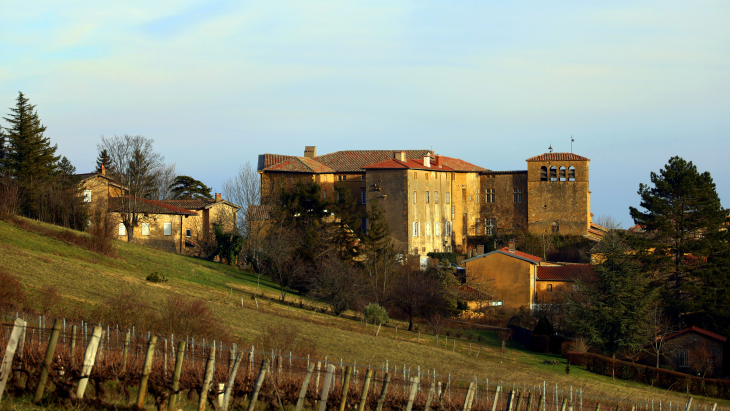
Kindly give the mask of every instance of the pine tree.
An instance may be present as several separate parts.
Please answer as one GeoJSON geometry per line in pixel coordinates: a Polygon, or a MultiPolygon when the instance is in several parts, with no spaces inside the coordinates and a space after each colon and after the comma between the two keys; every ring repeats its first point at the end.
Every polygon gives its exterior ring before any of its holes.
{"type": "Polygon", "coordinates": [[[111,168],[112,163],[109,155],[107,150],[104,149],[100,151],[96,161],[96,167],[95,169],[96,173],[102,173],[102,165],[108,174],[112,174],[113,172],[111,168]]]}
{"type": "Polygon", "coordinates": [[[5,160],[7,156],[6,137],[2,127],[0,127],[0,178],[7,174],[5,166],[5,160]]]}
{"type": "Polygon", "coordinates": [[[172,192],[174,199],[212,199],[211,192],[211,188],[208,187],[200,181],[188,176],[177,176],[174,181],[169,187],[172,192]]]}
{"type": "Polygon", "coordinates": [[[645,212],[630,206],[630,213],[636,224],[642,227],[647,235],[637,237],[632,247],[640,251],[644,265],[644,270],[662,273],[664,284],[675,321],[680,321],[684,312],[691,312],[695,300],[703,290],[694,287],[696,271],[712,252],[713,247],[717,246],[719,232],[725,228],[728,210],[722,208],[713,180],[708,172],[700,173],[692,162],[688,162],[679,157],[673,157],[658,174],[651,172],[651,178],[654,188],[640,183],[639,193],[641,197],[641,206],[645,212]]]}
{"type": "Polygon", "coordinates": [[[650,310],[658,295],[658,290],[651,287],[648,278],[640,271],[640,265],[635,256],[631,254],[623,240],[615,230],[603,237],[599,247],[604,262],[595,267],[596,281],[591,283],[576,278],[577,292],[566,294],[568,317],[574,331],[579,335],[586,337],[591,345],[601,348],[604,353],[613,357],[620,352],[635,352],[646,343],[646,330],[650,310]]]}
{"type": "Polygon", "coordinates": [[[379,304],[383,305],[389,298],[390,291],[394,284],[400,264],[398,254],[395,249],[387,221],[377,199],[370,202],[367,216],[369,227],[367,233],[364,237],[363,245],[365,258],[362,263],[364,273],[371,298],[379,304]]]}
{"type": "Polygon", "coordinates": [[[330,208],[335,217],[333,235],[332,241],[336,244],[339,257],[346,260],[350,260],[358,256],[359,250],[356,244],[358,238],[362,238],[364,234],[361,230],[361,215],[358,211],[357,203],[352,197],[350,190],[344,182],[338,182],[335,186],[335,192],[334,201],[330,204],[330,208]]]}
{"type": "Polygon", "coordinates": [[[10,109],[12,112],[9,117],[4,118],[11,126],[7,129],[8,151],[5,163],[10,175],[16,179],[23,193],[21,212],[34,218],[36,211],[35,199],[38,195],[38,187],[47,181],[55,172],[59,157],[55,155],[57,147],[50,145],[50,140],[43,135],[46,129],[41,123],[34,105],[29,104],[28,99],[20,92],[16,102],[16,106],[10,109]]]}

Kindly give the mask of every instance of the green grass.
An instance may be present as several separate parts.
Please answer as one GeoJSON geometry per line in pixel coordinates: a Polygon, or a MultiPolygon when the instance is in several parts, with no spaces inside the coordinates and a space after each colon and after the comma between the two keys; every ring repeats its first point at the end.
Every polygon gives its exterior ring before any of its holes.
{"type": "MultiPolygon", "coordinates": [[[[365,366],[369,364],[380,366],[387,360],[391,366],[407,364],[414,369],[420,365],[423,371],[436,369],[440,376],[450,372],[453,377],[470,378],[476,374],[481,382],[486,379],[527,385],[558,384],[564,388],[571,386],[598,394],[634,398],[659,398],[683,401],[683,395],[589,373],[579,367],[571,366],[571,375],[565,375],[565,360],[558,356],[534,354],[508,342],[504,363],[500,361],[501,346],[496,333],[487,331],[468,331],[474,335],[482,335],[482,341],[459,339],[455,351],[450,337],[447,346],[443,335],[437,347],[434,337],[421,328],[421,334],[405,331],[406,323],[393,321],[382,328],[378,337],[374,336],[376,328],[357,321],[279,304],[270,300],[279,296],[278,287],[267,278],[261,278],[259,292],[263,292],[266,298],[258,300],[259,306],[249,297],[257,287],[257,275],[241,271],[229,266],[122,242],[115,243],[119,258],[101,256],[76,246],[20,228],[8,222],[0,221],[0,266],[15,276],[30,290],[54,284],[65,298],[82,302],[90,309],[111,294],[130,288],[154,305],[163,301],[172,293],[208,300],[221,320],[242,347],[255,344],[260,334],[270,327],[281,326],[296,329],[299,335],[313,341],[320,356],[365,366]],[[154,284],[145,281],[145,277],[155,270],[169,278],[169,282],[154,284]],[[561,361],[560,365],[546,365],[542,363],[547,358],[561,361]],[[394,339],[396,325],[398,339],[394,339]]],[[[286,299],[298,301],[302,299],[307,305],[320,305],[294,294],[288,294],[286,299]]]]}

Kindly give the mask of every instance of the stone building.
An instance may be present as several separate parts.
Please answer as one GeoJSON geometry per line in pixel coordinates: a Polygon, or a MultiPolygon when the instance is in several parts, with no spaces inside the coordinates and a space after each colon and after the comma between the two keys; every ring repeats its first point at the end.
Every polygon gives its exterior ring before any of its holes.
{"type": "MultiPolygon", "coordinates": [[[[261,178],[261,197],[263,205],[269,204],[283,188],[292,188],[298,181],[320,183],[324,199],[336,202],[335,184],[344,183],[359,205],[359,210],[364,216],[367,203],[378,201],[383,209],[396,247],[404,253],[424,256],[430,252],[449,252],[466,253],[468,237],[529,230],[533,234],[556,233],[571,235],[589,235],[591,228],[589,177],[589,159],[570,153],[547,153],[527,159],[527,170],[513,171],[494,171],[454,158],[436,154],[429,150],[363,150],[343,151],[317,156],[316,147],[306,146],[303,157],[273,154],[259,154],[258,168],[261,178]]],[[[362,220],[361,229],[367,229],[367,221],[362,220]]]]}
{"type": "MultiPolygon", "coordinates": [[[[726,376],[730,373],[725,368],[724,349],[727,345],[727,338],[696,326],[693,326],[664,337],[662,350],[664,354],[660,360],[661,364],[670,365],[676,371],[696,375],[703,375],[707,377],[717,377],[726,376]]],[[[640,360],[643,364],[654,366],[657,358],[649,354],[645,354],[640,360]]],[[[644,348],[648,348],[651,344],[647,344],[644,348]]]]}

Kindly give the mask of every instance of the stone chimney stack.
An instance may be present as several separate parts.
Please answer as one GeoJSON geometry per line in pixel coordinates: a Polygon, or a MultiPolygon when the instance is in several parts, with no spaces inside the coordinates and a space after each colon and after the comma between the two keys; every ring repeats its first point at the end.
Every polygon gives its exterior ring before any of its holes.
{"type": "Polygon", "coordinates": [[[435,163],[436,167],[441,168],[443,167],[442,160],[442,156],[440,155],[436,155],[435,158],[435,163]]]}
{"type": "Polygon", "coordinates": [[[101,165],[101,173],[102,175],[106,175],[106,169],[103,163],[101,165]]]}
{"type": "Polygon", "coordinates": [[[305,146],[304,155],[305,158],[312,158],[316,157],[316,146],[305,146]]]}
{"type": "Polygon", "coordinates": [[[509,240],[508,245],[508,251],[511,253],[515,253],[515,241],[513,240],[509,240]]]}
{"type": "Polygon", "coordinates": [[[215,202],[220,202],[222,201],[221,197],[221,193],[216,193],[215,196],[215,202]]]}
{"type": "Polygon", "coordinates": [[[425,167],[431,167],[430,162],[430,153],[428,153],[424,156],[423,161],[424,168],[425,167]]]}
{"type": "Polygon", "coordinates": [[[402,162],[406,162],[406,152],[404,151],[397,151],[399,152],[394,152],[394,159],[402,162]]]}
{"type": "Polygon", "coordinates": [[[477,255],[483,255],[484,253],[484,245],[477,245],[477,255]]]}

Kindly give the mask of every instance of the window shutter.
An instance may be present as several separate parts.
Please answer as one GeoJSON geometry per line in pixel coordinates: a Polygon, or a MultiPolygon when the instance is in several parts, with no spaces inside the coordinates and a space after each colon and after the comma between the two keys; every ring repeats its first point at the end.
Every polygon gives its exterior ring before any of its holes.
{"type": "Polygon", "coordinates": [[[163,234],[166,236],[172,235],[171,224],[172,223],[164,223],[163,228],[164,229],[163,234]]]}

